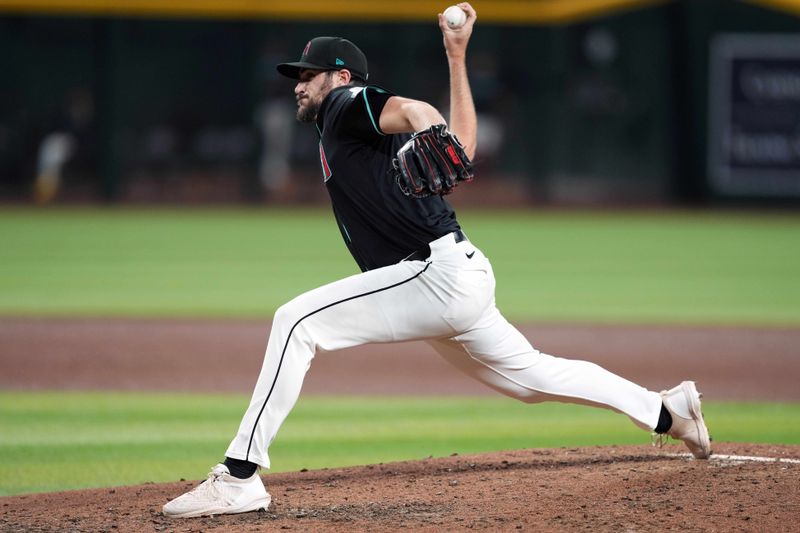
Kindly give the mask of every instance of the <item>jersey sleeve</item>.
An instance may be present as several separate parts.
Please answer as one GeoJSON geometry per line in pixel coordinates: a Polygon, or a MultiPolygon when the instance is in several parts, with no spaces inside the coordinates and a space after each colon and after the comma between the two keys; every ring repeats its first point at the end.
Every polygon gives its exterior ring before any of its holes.
{"type": "Polygon", "coordinates": [[[379,127],[379,118],[386,103],[393,94],[379,87],[373,86],[353,88],[350,100],[343,111],[340,126],[343,131],[359,139],[368,140],[386,135],[379,127]]]}

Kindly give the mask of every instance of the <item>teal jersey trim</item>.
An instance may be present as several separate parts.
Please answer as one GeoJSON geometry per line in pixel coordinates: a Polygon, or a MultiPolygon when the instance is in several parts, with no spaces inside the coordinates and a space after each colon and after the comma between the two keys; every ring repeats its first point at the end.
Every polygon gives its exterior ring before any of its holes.
{"type": "Polygon", "coordinates": [[[367,98],[367,90],[371,88],[381,93],[387,92],[377,87],[365,87],[362,94],[369,117],[374,128],[377,133],[383,136],[386,134],[381,131],[376,122],[367,98]]]}
{"type": "Polygon", "coordinates": [[[344,223],[340,222],[340,225],[344,232],[346,238],[348,242],[352,242],[352,240],[348,231],[344,223]]]}

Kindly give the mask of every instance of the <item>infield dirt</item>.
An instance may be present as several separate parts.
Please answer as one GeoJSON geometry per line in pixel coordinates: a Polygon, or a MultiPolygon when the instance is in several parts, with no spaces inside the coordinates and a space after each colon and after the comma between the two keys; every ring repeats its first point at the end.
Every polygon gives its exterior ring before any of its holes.
{"type": "MultiPolygon", "coordinates": [[[[489,531],[796,531],[800,508],[800,464],[775,462],[768,463],[721,460],[698,461],[670,454],[683,451],[682,446],[668,447],[669,452],[640,447],[528,450],[272,475],[265,477],[274,502],[266,512],[191,519],[168,519],[161,514],[162,504],[195,485],[197,481],[0,498],[0,530],[5,531],[219,531],[234,532],[278,530],[347,532],[484,530],[489,531]]],[[[717,444],[717,453],[764,456],[800,459],[799,447],[732,444],[717,444]]]]}
{"type": "MultiPolygon", "coordinates": [[[[131,390],[251,393],[261,366],[269,330],[269,321],[82,319],[48,319],[3,317],[0,321],[0,388],[54,390],[131,390]]],[[[797,378],[800,374],[800,329],[780,328],[631,326],[521,324],[519,328],[537,349],[555,356],[589,360],[655,391],[671,387],[684,379],[694,379],[707,398],[714,400],[800,401],[797,378]]],[[[305,394],[496,395],[493,391],[454,370],[423,342],[372,345],[316,355],[302,388],[305,394]]]]}
{"type": "MultiPolygon", "coordinates": [[[[293,530],[300,531],[456,531],[474,529],[490,531],[800,531],[800,465],[796,462],[761,462],[714,458],[701,462],[684,457],[685,448],[678,443],[661,450],[642,446],[525,450],[338,469],[264,475],[274,501],[267,512],[184,520],[171,520],[160,514],[163,503],[196,485],[199,480],[0,498],[0,531],[235,531],[293,530]]],[[[260,365],[268,328],[264,322],[9,319],[0,320],[0,387],[8,389],[58,389],[187,390],[249,392],[260,365]]],[[[628,327],[538,325],[521,328],[537,347],[548,353],[591,360],[651,388],[670,386],[682,379],[695,378],[708,399],[799,401],[796,377],[800,372],[796,349],[800,342],[800,331],[784,329],[628,327]]],[[[305,393],[482,394],[488,391],[456,373],[422,343],[375,346],[318,356],[306,381],[305,393]]],[[[800,447],[714,442],[715,454],[754,456],[800,460],[800,447]]]]}

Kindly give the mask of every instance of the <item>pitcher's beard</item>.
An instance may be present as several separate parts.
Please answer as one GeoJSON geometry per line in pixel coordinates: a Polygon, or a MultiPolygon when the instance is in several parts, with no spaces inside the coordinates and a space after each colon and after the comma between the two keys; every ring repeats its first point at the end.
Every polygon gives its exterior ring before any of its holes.
{"type": "Polygon", "coordinates": [[[296,116],[298,121],[307,123],[311,123],[316,121],[322,102],[332,88],[332,71],[321,73],[319,75],[324,77],[323,81],[318,91],[315,96],[305,96],[304,98],[307,102],[305,106],[298,107],[296,116]]]}
{"type": "Polygon", "coordinates": [[[320,105],[317,103],[309,101],[307,105],[299,107],[297,111],[296,117],[299,122],[306,123],[311,123],[316,121],[316,118],[319,111],[320,105]]]}

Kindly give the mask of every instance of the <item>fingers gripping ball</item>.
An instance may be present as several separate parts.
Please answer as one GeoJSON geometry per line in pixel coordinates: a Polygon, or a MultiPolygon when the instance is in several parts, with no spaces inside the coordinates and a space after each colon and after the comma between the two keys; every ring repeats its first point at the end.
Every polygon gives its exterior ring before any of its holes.
{"type": "Polygon", "coordinates": [[[455,29],[459,28],[464,25],[467,19],[467,13],[458,6],[450,6],[445,10],[443,14],[445,18],[447,24],[451,29],[455,29]]]}
{"type": "Polygon", "coordinates": [[[433,195],[448,195],[462,181],[470,182],[474,178],[473,167],[462,146],[456,137],[446,129],[443,123],[416,133],[398,150],[397,155],[393,160],[390,172],[403,193],[407,196],[421,198],[433,195]]]}

